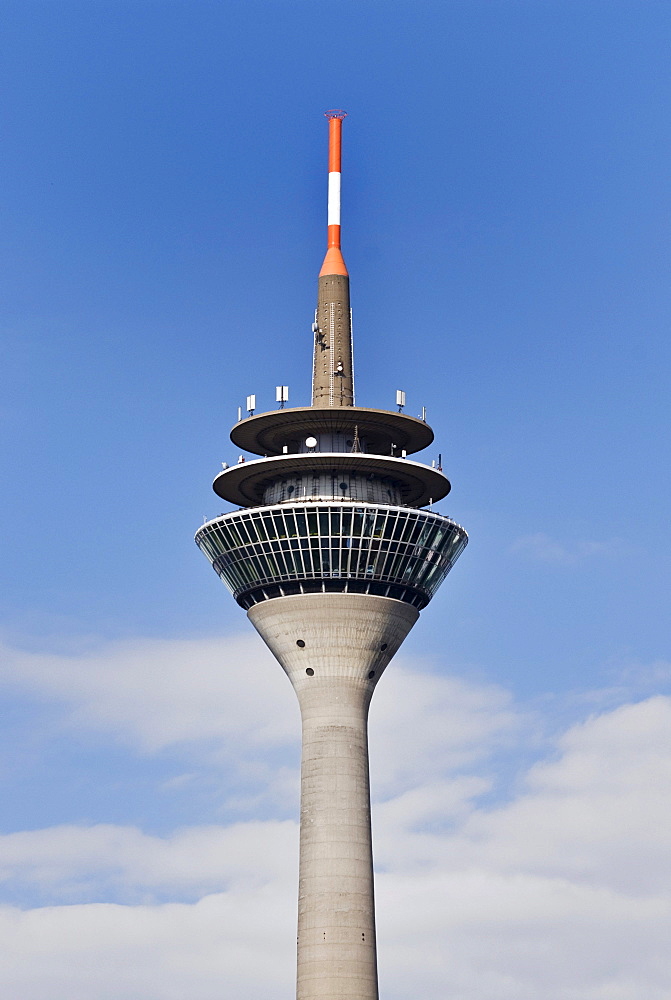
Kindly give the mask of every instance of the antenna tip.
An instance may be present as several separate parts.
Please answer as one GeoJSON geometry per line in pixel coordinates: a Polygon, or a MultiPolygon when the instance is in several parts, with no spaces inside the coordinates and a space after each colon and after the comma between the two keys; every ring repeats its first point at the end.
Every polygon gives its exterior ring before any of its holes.
{"type": "Polygon", "coordinates": [[[332,109],[325,112],[324,115],[328,120],[334,119],[338,119],[342,121],[344,118],[348,116],[348,112],[340,109],[332,109]]]}

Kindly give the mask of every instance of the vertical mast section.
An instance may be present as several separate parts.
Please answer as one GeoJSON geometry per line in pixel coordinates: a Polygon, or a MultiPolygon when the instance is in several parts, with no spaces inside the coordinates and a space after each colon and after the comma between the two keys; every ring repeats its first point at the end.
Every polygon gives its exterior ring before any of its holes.
{"type": "Polygon", "coordinates": [[[354,400],[351,319],[348,272],[342,255],[340,234],[341,154],[342,122],[347,113],[340,110],[329,110],[325,115],[329,122],[328,227],[327,251],[319,274],[314,353],[312,406],[353,406],[354,400]]]}

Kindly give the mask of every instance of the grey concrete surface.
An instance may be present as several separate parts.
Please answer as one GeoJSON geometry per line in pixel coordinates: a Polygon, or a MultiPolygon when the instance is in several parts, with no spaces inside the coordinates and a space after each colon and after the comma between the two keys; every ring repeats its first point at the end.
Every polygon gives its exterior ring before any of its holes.
{"type": "Polygon", "coordinates": [[[289,677],[300,702],[302,724],[300,873],[299,877],[297,981],[297,1000],[374,1000],[378,999],[368,756],[367,722],[370,700],[380,676],[418,618],[418,610],[403,602],[369,595],[315,594],[271,599],[249,609],[248,616],[289,677]]]}

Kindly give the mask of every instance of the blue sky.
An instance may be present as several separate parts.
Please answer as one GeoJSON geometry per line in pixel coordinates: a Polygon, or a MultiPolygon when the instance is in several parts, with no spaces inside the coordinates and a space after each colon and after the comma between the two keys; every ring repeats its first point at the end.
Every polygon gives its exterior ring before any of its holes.
{"type": "Polygon", "coordinates": [[[655,950],[657,929],[669,923],[668,843],[649,840],[669,819],[659,801],[668,788],[669,646],[668,612],[669,342],[671,11],[665,2],[576,2],[67,2],[54,3],[6,2],[0,14],[3,154],[0,170],[3,365],[0,374],[2,585],[0,592],[1,761],[0,914],[19,942],[0,978],[5,993],[26,1000],[171,1000],[197,981],[200,996],[290,996],[294,927],[297,712],[283,678],[192,542],[199,523],[223,509],[209,487],[222,461],[238,458],[227,434],[248,392],[272,409],[275,384],[289,384],[294,406],[309,402],[311,325],[325,234],[326,108],[344,107],[343,249],[351,273],[358,402],[392,409],[397,387],[406,390],[409,413],[427,412],[453,493],[438,507],[468,528],[471,542],[376,695],[372,720],[382,981],[390,1000],[421,984],[425,999],[669,1000],[671,970],[655,950]],[[633,919],[645,940],[636,957],[624,929],[633,919]],[[625,887],[620,872],[632,854],[645,860],[625,887]],[[574,962],[579,935],[600,942],[574,962]],[[256,869],[245,853],[252,842],[266,861],[256,869]],[[542,969],[528,956],[534,951],[552,956],[542,969]],[[262,948],[254,928],[268,921],[262,948]]]}

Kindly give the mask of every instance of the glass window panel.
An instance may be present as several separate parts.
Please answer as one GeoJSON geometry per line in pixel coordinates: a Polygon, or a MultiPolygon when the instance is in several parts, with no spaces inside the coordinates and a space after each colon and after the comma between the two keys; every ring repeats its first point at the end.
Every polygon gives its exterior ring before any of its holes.
{"type": "Polygon", "coordinates": [[[400,580],[404,577],[409,561],[408,555],[404,552],[398,554],[398,557],[393,572],[394,577],[396,580],[400,580]]]}
{"type": "Polygon", "coordinates": [[[421,528],[421,523],[418,518],[412,517],[414,518],[409,519],[409,531],[407,539],[410,542],[415,543],[419,535],[421,528]]]}
{"type": "Polygon", "coordinates": [[[432,592],[435,590],[443,575],[439,566],[432,566],[426,576],[425,576],[423,584],[424,588],[432,592]]]}
{"type": "Polygon", "coordinates": [[[432,568],[431,564],[424,561],[420,561],[417,572],[413,582],[417,587],[424,587],[426,579],[432,568]]]}
{"type": "Polygon", "coordinates": [[[327,549],[321,551],[321,555],[318,562],[317,561],[317,566],[321,566],[322,572],[327,573],[330,571],[330,567],[329,550],[327,549]]]}
{"type": "Polygon", "coordinates": [[[433,531],[434,526],[428,519],[423,522],[422,529],[419,536],[418,544],[425,546],[427,546],[433,531]]]}
{"type": "Polygon", "coordinates": [[[316,575],[316,564],[312,548],[303,551],[303,558],[305,567],[306,575],[313,577],[316,575]]]}
{"type": "Polygon", "coordinates": [[[383,531],[383,537],[387,539],[391,539],[393,535],[394,529],[396,522],[398,516],[396,512],[389,512],[383,531]]]}
{"type": "Polygon", "coordinates": [[[404,566],[400,575],[403,582],[411,582],[414,578],[417,566],[417,559],[411,556],[408,556],[404,566]]]}
{"type": "Polygon", "coordinates": [[[236,568],[238,572],[242,574],[247,578],[247,582],[254,582],[258,580],[259,576],[259,563],[258,559],[251,555],[247,554],[245,557],[236,562],[236,568]]]}
{"type": "Polygon", "coordinates": [[[297,560],[297,557],[292,550],[285,548],[284,553],[284,558],[289,574],[293,576],[301,573],[300,564],[297,560]]]}
{"type": "Polygon", "coordinates": [[[237,539],[237,544],[239,545],[244,544],[246,540],[243,536],[240,531],[240,519],[237,518],[229,522],[231,534],[237,539]]]}
{"type": "Polygon", "coordinates": [[[249,566],[246,561],[243,560],[236,564],[235,569],[239,577],[246,583],[252,583],[256,580],[256,575],[254,572],[249,566]]]}
{"type": "Polygon", "coordinates": [[[365,551],[365,571],[368,576],[373,572],[378,572],[378,563],[382,563],[385,557],[385,552],[381,556],[379,551],[367,545],[365,551]]]}
{"type": "Polygon", "coordinates": [[[388,566],[390,566],[397,548],[393,543],[387,542],[381,554],[381,557],[378,564],[378,571],[381,576],[388,576],[388,566]]]}
{"type": "Polygon", "coordinates": [[[401,537],[404,542],[408,542],[412,535],[414,527],[414,521],[405,514],[400,516],[403,522],[403,529],[400,537],[401,537]]]}
{"type": "Polygon", "coordinates": [[[266,557],[269,572],[269,576],[274,577],[278,577],[280,574],[278,565],[276,559],[271,555],[266,557]]]}
{"type": "Polygon", "coordinates": [[[394,566],[398,561],[398,549],[395,545],[389,548],[384,561],[384,564],[380,563],[380,576],[384,576],[388,579],[394,577],[394,566]]]}
{"type": "Polygon", "coordinates": [[[448,551],[450,560],[454,561],[458,557],[465,546],[465,540],[455,532],[454,537],[451,539],[448,551]]]}
{"type": "Polygon", "coordinates": [[[278,546],[275,551],[273,557],[275,569],[274,570],[274,575],[279,576],[285,576],[286,574],[284,562],[281,548],[278,546]]]}
{"type": "Polygon", "coordinates": [[[393,540],[398,540],[402,537],[405,526],[405,520],[403,515],[399,515],[396,520],[392,536],[393,540]]]}
{"type": "Polygon", "coordinates": [[[368,555],[368,565],[372,566],[374,575],[379,576],[380,574],[380,567],[384,561],[386,556],[386,552],[380,552],[378,548],[370,548],[368,555]]]}
{"type": "Polygon", "coordinates": [[[223,525],[219,525],[212,530],[211,537],[215,540],[218,545],[227,548],[231,548],[231,541],[227,526],[223,525]]]}
{"type": "Polygon", "coordinates": [[[256,520],[251,517],[247,518],[245,523],[248,534],[252,542],[258,542],[258,535],[256,529],[256,520]]]}
{"type": "Polygon", "coordinates": [[[432,526],[432,531],[428,540],[428,547],[435,549],[439,547],[442,536],[442,529],[440,524],[434,523],[432,526]]]}
{"type": "Polygon", "coordinates": [[[286,530],[283,518],[281,512],[276,512],[278,513],[273,513],[273,518],[275,526],[276,537],[281,538],[286,537],[286,530]]]}
{"type": "Polygon", "coordinates": [[[241,545],[242,541],[234,523],[229,523],[226,528],[227,540],[228,547],[232,548],[236,548],[241,545]]]}
{"type": "MultiPolygon", "coordinates": [[[[281,555],[281,560],[283,565],[280,566],[283,576],[293,576],[296,572],[296,568],[291,553],[286,550],[284,550],[281,555]]],[[[278,557],[278,563],[280,560],[278,557]]]]}
{"type": "Polygon", "coordinates": [[[208,558],[212,561],[217,556],[217,548],[209,537],[204,535],[198,538],[198,542],[199,548],[207,554],[208,558]]]}
{"type": "Polygon", "coordinates": [[[299,547],[293,554],[294,561],[297,568],[297,572],[301,575],[305,575],[306,572],[309,572],[309,560],[306,566],[306,564],[304,551],[299,547]]]}
{"type": "Polygon", "coordinates": [[[449,526],[437,525],[434,538],[432,543],[432,547],[438,550],[442,548],[446,540],[449,539],[450,531],[449,526]]]}
{"type": "Polygon", "coordinates": [[[241,538],[243,544],[249,544],[251,539],[247,531],[246,521],[240,520],[237,524],[237,528],[241,538]]]}
{"type": "Polygon", "coordinates": [[[353,545],[350,551],[349,572],[355,576],[359,574],[359,564],[361,552],[360,547],[356,540],[353,540],[353,545]]]}

